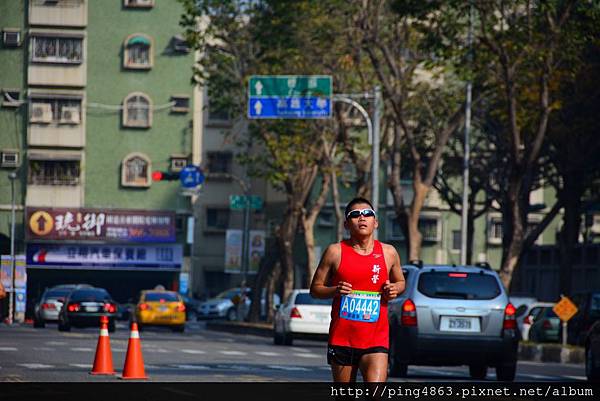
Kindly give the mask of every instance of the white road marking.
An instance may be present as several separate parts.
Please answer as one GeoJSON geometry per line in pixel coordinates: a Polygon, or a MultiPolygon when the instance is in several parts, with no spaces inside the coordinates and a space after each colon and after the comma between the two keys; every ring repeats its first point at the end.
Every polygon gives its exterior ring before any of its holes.
{"type": "Polygon", "coordinates": [[[48,365],[36,363],[27,363],[23,364],[18,364],[16,365],[22,366],[26,368],[33,369],[46,369],[55,367],[52,365],[48,365]]]}
{"type": "Polygon", "coordinates": [[[207,366],[197,365],[190,365],[184,364],[180,364],[178,365],[171,365],[172,367],[181,369],[190,370],[210,370],[211,368],[207,366]]]}
{"type": "Polygon", "coordinates": [[[14,347],[0,347],[0,351],[18,351],[18,349],[14,347]]]}
{"type": "Polygon", "coordinates": [[[279,356],[282,354],[275,352],[261,351],[257,351],[256,354],[264,356],[279,356]]]}
{"type": "Polygon", "coordinates": [[[519,374],[518,376],[530,378],[535,379],[550,380],[554,380],[558,377],[554,376],[541,375],[531,374],[519,374]]]}
{"type": "Polygon", "coordinates": [[[305,348],[291,347],[293,348],[289,348],[294,352],[309,352],[311,351],[305,348]]]}
{"type": "Polygon", "coordinates": [[[94,366],[91,364],[69,364],[69,366],[71,366],[79,368],[88,369],[90,369],[94,366]]]}
{"type": "Polygon", "coordinates": [[[583,376],[577,376],[576,376],[565,375],[560,377],[563,377],[578,380],[583,380],[583,381],[587,380],[587,377],[583,376]]]}
{"type": "Polygon", "coordinates": [[[181,352],[191,354],[205,354],[206,352],[202,350],[186,349],[182,349],[181,352]]]}
{"type": "Polygon", "coordinates": [[[297,366],[293,366],[273,365],[267,365],[267,367],[274,369],[284,370],[289,371],[309,371],[309,369],[297,366]]]}
{"type": "Polygon", "coordinates": [[[167,353],[171,352],[165,349],[159,348],[151,348],[147,349],[143,349],[148,352],[161,353],[167,353]]]}
{"type": "Polygon", "coordinates": [[[55,341],[51,341],[44,343],[47,345],[65,345],[69,344],[67,342],[55,341]]]}
{"type": "Polygon", "coordinates": [[[42,351],[56,351],[56,349],[55,348],[45,347],[33,347],[33,350],[42,351]]]}
{"type": "Polygon", "coordinates": [[[247,353],[246,352],[238,351],[221,351],[219,352],[225,355],[247,355],[247,353]]]}
{"type": "Polygon", "coordinates": [[[95,349],[84,347],[78,347],[74,348],[71,348],[72,351],[81,352],[93,352],[94,350],[95,349]]]}
{"type": "Polygon", "coordinates": [[[117,352],[124,352],[127,350],[123,348],[112,348],[112,351],[117,352]]]}
{"type": "Polygon", "coordinates": [[[320,358],[323,356],[314,354],[306,353],[295,353],[294,356],[308,358],[320,358]]]}

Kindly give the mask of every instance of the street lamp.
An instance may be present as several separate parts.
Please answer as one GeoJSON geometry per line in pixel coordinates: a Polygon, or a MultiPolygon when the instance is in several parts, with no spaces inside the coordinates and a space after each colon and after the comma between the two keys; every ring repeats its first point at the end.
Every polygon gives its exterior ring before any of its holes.
{"type": "Polygon", "coordinates": [[[15,286],[15,202],[15,182],[17,175],[15,171],[12,171],[8,176],[11,181],[11,228],[10,245],[11,267],[11,289],[12,291],[9,297],[9,313],[8,320],[9,324],[12,324],[14,320],[14,312],[16,299],[15,286]]]}

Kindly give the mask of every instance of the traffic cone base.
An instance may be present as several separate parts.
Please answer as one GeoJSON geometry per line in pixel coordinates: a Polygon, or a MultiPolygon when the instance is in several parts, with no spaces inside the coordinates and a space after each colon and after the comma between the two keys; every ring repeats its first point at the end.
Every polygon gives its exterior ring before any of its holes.
{"type": "Polygon", "coordinates": [[[109,319],[101,319],[101,328],[98,340],[94,362],[92,370],[89,374],[94,375],[114,375],[115,373],[113,366],[112,354],[110,344],[107,325],[109,319]]]}
{"type": "Polygon", "coordinates": [[[144,365],[139,334],[137,323],[133,322],[131,326],[131,330],[123,372],[120,378],[125,380],[132,379],[146,379],[148,378],[145,373],[144,365]]]}

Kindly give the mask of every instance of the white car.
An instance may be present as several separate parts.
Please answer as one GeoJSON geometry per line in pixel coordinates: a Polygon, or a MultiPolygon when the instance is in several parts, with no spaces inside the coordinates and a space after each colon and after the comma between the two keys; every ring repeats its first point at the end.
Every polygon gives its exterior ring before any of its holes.
{"type": "Polygon", "coordinates": [[[296,289],[291,294],[286,303],[282,304],[278,309],[274,318],[274,344],[279,345],[292,345],[294,336],[298,334],[319,334],[324,335],[328,334],[331,317],[332,299],[316,299],[311,296],[308,289],[296,289]]]}

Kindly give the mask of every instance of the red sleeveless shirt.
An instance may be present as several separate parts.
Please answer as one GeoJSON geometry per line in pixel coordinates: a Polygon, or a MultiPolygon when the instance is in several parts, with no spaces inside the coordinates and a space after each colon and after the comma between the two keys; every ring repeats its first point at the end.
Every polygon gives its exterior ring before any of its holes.
{"type": "MultiPolygon", "coordinates": [[[[381,243],[375,240],[373,251],[370,255],[360,255],[349,245],[345,241],[341,241],[341,259],[340,264],[333,278],[332,285],[336,285],[341,281],[349,282],[352,286],[353,291],[379,292],[380,298],[379,317],[375,322],[355,320],[350,320],[340,316],[340,307],[344,316],[349,316],[344,312],[349,304],[341,305],[342,295],[334,296],[329,334],[329,341],[331,345],[351,347],[361,349],[381,346],[389,349],[389,330],[387,304],[381,296],[385,283],[388,278],[388,272],[381,243]]],[[[369,303],[369,313],[376,307],[373,303],[369,303]]],[[[360,308],[361,302],[357,308],[353,306],[353,311],[360,308]]],[[[365,314],[366,318],[370,318],[371,314],[365,314]]],[[[366,312],[367,308],[363,307],[362,311],[366,312]]],[[[376,296],[370,293],[370,297],[376,296]]]]}

